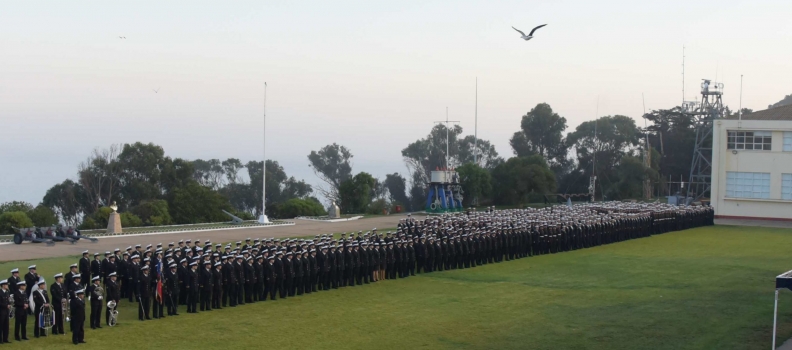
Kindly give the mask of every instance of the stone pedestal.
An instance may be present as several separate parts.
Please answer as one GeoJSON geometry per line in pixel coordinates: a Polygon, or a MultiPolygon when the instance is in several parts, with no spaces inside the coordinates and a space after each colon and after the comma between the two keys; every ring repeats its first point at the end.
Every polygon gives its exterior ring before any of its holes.
{"type": "Polygon", "coordinates": [[[328,217],[332,219],[335,219],[340,218],[340,209],[336,204],[334,201],[328,209],[328,217]]]}
{"type": "Polygon", "coordinates": [[[120,234],[122,233],[122,229],[120,215],[118,212],[112,212],[109,217],[108,220],[108,224],[106,232],[108,234],[120,234]]]}

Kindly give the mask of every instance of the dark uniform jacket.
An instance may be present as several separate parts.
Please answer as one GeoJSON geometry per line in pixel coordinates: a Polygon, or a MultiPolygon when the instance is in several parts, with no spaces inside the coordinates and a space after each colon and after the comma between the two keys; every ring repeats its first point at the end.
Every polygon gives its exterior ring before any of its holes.
{"type": "Polygon", "coordinates": [[[26,292],[29,297],[33,287],[33,286],[37,285],[37,283],[39,279],[38,274],[34,274],[29,272],[25,276],[25,280],[27,288],[26,292]]]}
{"type": "Polygon", "coordinates": [[[101,261],[94,259],[96,260],[91,261],[91,276],[102,276],[101,261]]]}
{"type": "Polygon", "coordinates": [[[40,312],[43,305],[50,303],[50,299],[48,294],[46,290],[38,290],[34,292],[33,291],[32,295],[35,305],[34,315],[38,316],[40,312]]]}
{"type": "Polygon", "coordinates": [[[63,299],[67,299],[68,303],[68,292],[63,284],[53,283],[50,287],[50,294],[55,308],[60,308],[63,299]]]}
{"type": "Polygon", "coordinates": [[[217,270],[217,268],[216,268],[212,270],[213,284],[213,293],[221,293],[223,288],[223,275],[222,270],[217,270]]]}
{"type": "Polygon", "coordinates": [[[20,280],[18,277],[14,277],[12,274],[12,276],[8,278],[9,290],[12,294],[15,293],[18,288],[17,283],[21,281],[20,280]]]}
{"type": "Polygon", "coordinates": [[[138,295],[142,298],[151,298],[151,288],[150,288],[152,281],[152,275],[150,274],[141,273],[138,279],[137,290],[138,295]]]}
{"type": "Polygon", "coordinates": [[[86,257],[84,257],[79,260],[79,271],[81,275],[82,281],[88,281],[91,279],[90,270],[90,260],[86,257]]]}
{"type": "Polygon", "coordinates": [[[78,324],[85,322],[85,305],[84,300],[75,297],[70,300],[70,312],[71,322],[78,324]]]}
{"type": "Polygon", "coordinates": [[[199,279],[198,272],[191,269],[188,271],[187,278],[187,286],[189,287],[189,291],[192,292],[197,292],[199,287],[199,279]]]}
{"type": "Polygon", "coordinates": [[[212,292],[214,287],[213,273],[212,273],[211,269],[208,270],[204,268],[201,271],[199,279],[200,287],[202,292],[212,292]]]}
{"type": "Polygon", "coordinates": [[[105,291],[107,295],[106,296],[107,301],[116,301],[120,300],[120,290],[119,286],[117,282],[114,282],[108,278],[105,285],[105,291]]]}

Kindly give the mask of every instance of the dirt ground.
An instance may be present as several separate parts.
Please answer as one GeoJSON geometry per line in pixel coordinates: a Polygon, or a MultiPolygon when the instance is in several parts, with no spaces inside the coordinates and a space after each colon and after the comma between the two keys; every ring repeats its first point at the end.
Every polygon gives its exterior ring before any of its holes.
{"type": "Polygon", "coordinates": [[[290,237],[311,236],[338,232],[365,231],[375,228],[394,228],[403,216],[391,215],[393,216],[376,217],[335,223],[303,220],[294,220],[295,225],[287,226],[260,227],[199,232],[189,232],[107,237],[99,238],[99,242],[93,243],[82,240],[75,244],[63,242],[50,246],[26,242],[20,245],[12,244],[0,244],[0,261],[7,261],[24,260],[79,255],[85,250],[89,250],[92,254],[98,252],[112,251],[116,248],[123,250],[128,246],[153,244],[162,243],[167,250],[168,243],[187,239],[204,241],[208,239],[215,243],[238,241],[248,238],[290,237]]]}

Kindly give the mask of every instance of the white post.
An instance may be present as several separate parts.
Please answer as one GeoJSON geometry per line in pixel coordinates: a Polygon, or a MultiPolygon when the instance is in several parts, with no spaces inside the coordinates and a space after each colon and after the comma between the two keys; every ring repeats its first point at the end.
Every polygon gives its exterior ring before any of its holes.
{"type": "Polygon", "coordinates": [[[772,350],[776,350],[776,335],[777,319],[777,315],[778,299],[779,291],[777,288],[775,291],[774,316],[773,333],[772,347],[772,350]]]}
{"type": "Polygon", "coordinates": [[[738,113],[739,117],[738,116],[740,122],[741,121],[742,113],[742,93],[743,79],[743,75],[741,74],[740,93],[740,108],[738,113]]]}
{"type": "Polygon", "coordinates": [[[449,161],[450,157],[449,153],[450,145],[449,131],[448,110],[448,106],[446,109],[446,119],[447,143],[446,162],[446,173],[449,169],[449,161]]]}
{"type": "Polygon", "coordinates": [[[261,224],[269,224],[270,222],[267,217],[265,213],[266,203],[265,190],[266,192],[266,103],[267,83],[265,82],[264,100],[263,127],[263,151],[262,174],[262,212],[259,218],[258,222],[261,224]]]}
{"type": "Polygon", "coordinates": [[[478,164],[477,161],[477,155],[478,151],[477,148],[477,76],[476,79],[475,100],[474,127],[474,151],[473,149],[474,155],[474,163],[478,164]]]}

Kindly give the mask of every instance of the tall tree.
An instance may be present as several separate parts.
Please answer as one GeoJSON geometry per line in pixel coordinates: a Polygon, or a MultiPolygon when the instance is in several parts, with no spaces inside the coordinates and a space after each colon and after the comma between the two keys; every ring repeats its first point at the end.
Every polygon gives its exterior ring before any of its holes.
{"type": "Polygon", "coordinates": [[[119,180],[121,168],[117,158],[121,148],[118,144],[114,144],[105,149],[94,149],[91,155],[83,162],[78,165],[78,179],[84,190],[86,200],[89,205],[86,209],[92,212],[104,205],[109,205],[117,194],[118,189],[116,185],[119,180]]]}
{"type": "Polygon", "coordinates": [[[42,201],[42,204],[54,211],[61,220],[66,224],[76,226],[80,224],[83,215],[86,214],[85,203],[85,196],[83,188],[78,184],[68,179],[63,182],[54,186],[47,191],[42,201]]]}
{"type": "Polygon", "coordinates": [[[338,201],[339,197],[339,190],[342,183],[352,178],[352,166],[351,159],[353,156],[350,150],[343,146],[333,143],[333,144],[325,146],[318,151],[313,151],[308,155],[309,165],[319,179],[325,183],[327,187],[319,187],[317,190],[325,197],[332,200],[338,201]]]}
{"type": "Polygon", "coordinates": [[[779,107],[792,104],[792,94],[788,95],[786,95],[783,99],[776,103],[768,106],[768,109],[771,108],[779,107]]]}
{"type": "Polygon", "coordinates": [[[587,178],[591,176],[592,166],[596,165],[594,170],[599,182],[598,190],[607,196],[613,196],[617,191],[619,177],[615,172],[623,156],[628,155],[634,151],[642,135],[634,120],[626,116],[618,115],[602,117],[596,120],[584,122],[577,127],[575,131],[567,136],[568,147],[574,147],[577,155],[578,167],[587,178]]]}
{"type": "Polygon", "coordinates": [[[226,176],[226,170],[222,162],[218,159],[213,159],[207,160],[195,159],[193,163],[195,171],[194,179],[200,184],[215,190],[222,188],[225,184],[226,176]]]}
{"type": "Polygon", "coordinates": [[[547,160],[550,164],[562,162],[566,158],[567,150],[563,141],[563,133],[567,127],[567,122],[565,118],[560,116],[552,110],[549,104],[545,103],[540,103],[523,116],[520,124],[521,130],[515,133],[510,141],[511,146],[517,156],[526,156],[534,154],[538,154],[547,160]]]}
{"type": "MultiPolygon", "coordinates": [[[[308,184],[301,180],[299,181],[292,177],[288,177],[284,169],[277,161],[266,160],[266,200],[267,206],[266,210],[268,215],[275,215],[275,205],[286,201],[293,198],[307,198],[313,191],[312,187],[308,184]]],[[[255,215],[260,215],[261,206],[262,180],[262,162],[249,161],[246,165],[251,182],[249,185],[249,190],[252,194],[255,211],[255,215]]],[[[244,208],[250,208],[250,194],[246,194],[239,192],[240,198],[229,197],[232,203],[247,203],[244,208]]],[[[236,187],[231,193],[235,193],[244,189],[243,187],[236,187]]],[[[238,207],[241,211],[243,208],[238,207]]]]}
{"type": "Polygon", "coordinates": [[[377,181],[373,176],[365,172],[361,172],[350,179],[343,182],[339,191],[340,201],[339,205],[343,213],[365,213],[374,196],[374,191],[377,181]]]}
{"type": "Polygon", "coordinates": [[[229,184],[235,184],[241,181],[239,176],[239,172],[244,166],[240,160],[235,158],[230,158],[222,162],[222,166],[227,180],[229,184]]]}
{"type": "Polygon", "coordinates": [[[386,187],[389,194],[389,200],[393,203],[398,203],[405,206],[409,208],[411,203],[406,193],[406,179],[398,173],[394,173],[392,174],[387,174],[384,182],[384,186],[386,187]]]}
{"type": "Polygon", "coordinates": [[[477,205],[483,201],[486,202],[491,194],[492,188],[492,184],[490,172],[478,165],[473,163],[467,163],[458,168],[457,168],[460,178],[464,195],[463,198],[463,206],[477,205]]]}
{"type": "Polygon", "coordinates": [[[489,141],[481,139],[476,140],[475,136],[469,135],[459,140],[459,149],[458,164],[463,165],[463,164],[474,163],[483,168],[492,170],[496,166],[503,162],[503,160],[498,154],[494,146],[489,141]]]}
{"type": "Polygon", "coordinates": [[[678,180],[683,175],[686,179],[689,175],[695,141],[695,132],[693,118],[680,107],[664,110],[654,110],[644,116],[651,124],[646,129],[651,147],[660,152],[659,165],[659,172],[666,176],[670,176],[678,180]]]}
{"type": "Polygon", "coordinates": [[[33,205],[29,203],[20,201],[13,201],[11,202],[7,202],[0,204],[0,214],[7,212],[14,212],[18,211],[27,213],[34,209],[33,205]]]}
{"type": "Polygon", "coordinates": [[[206,223],[224,221],[228,219],[221,210],[231,211],[232,209],[227,199],[215,191],[214,191],[193,181],[186,186],[175,189],[173,195],[173,199],[170,206],[171,215],[175,223],[180,224],[187,224],[206,223]]]}
{"type": "Polygon", "coordinates": [[[556,181],[555,176],[549,168],[544,158],[537,154],[525,157],[515,157],[511,158],[504,163],[498,166],[492,171],[493,192],[493,199],[496,204],[510,205],[523,204],[528,202],[531,194],[542,195],[554,192],[556,188],[556,181]]]}
{"type": "Polygon", "coordinates": [[[118,158],[121,169],[119,185],[121,186],[119,206],[126,208],[134,206],[145,200],[157,199],[164,193],[160,183],[161,177],[161,172],[165,162],[164,151],[162,147],[152,143],[144,144],[140,142],[132,144],[125,144],[118,158]]]}

